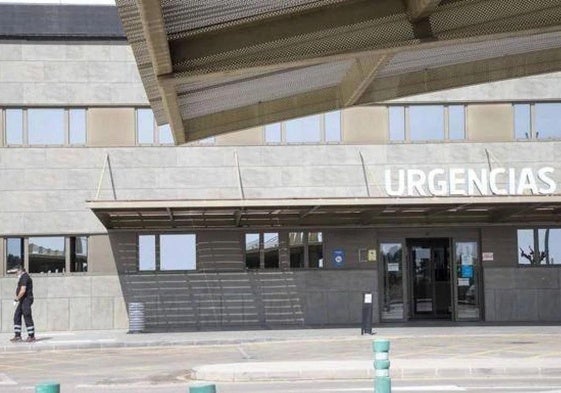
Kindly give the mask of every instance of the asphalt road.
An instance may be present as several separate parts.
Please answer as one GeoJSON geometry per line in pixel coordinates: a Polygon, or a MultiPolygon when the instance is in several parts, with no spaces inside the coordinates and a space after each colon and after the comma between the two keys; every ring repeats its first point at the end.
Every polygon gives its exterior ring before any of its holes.
{"type": "MultiPolygon", "coordinates": [[[[22,345],[22,351],[0,353],[0,393],[33,392],[35,385],[43,381],[53,380],[61,383],[63,393],[113,392],[117,393],[144,392],[166,393],[187,392],[190,382],[188,372],[192,367],[204,364],[236,363],[248,361],[362,359],[372,358],[370,342],[362,339],[338,339],[334,340],[304,340],[292,343],[271,342],[230,345],[177,346],[28,352],[22,345]]],[[[494,346],[477,337],[472,337],[468,340],[428,339],[413,347],[412,339],[394,340],[393,358],[416,358],[421,347],[424,356],[439,358],[463,357],[467,355],[469,347],[482,349],[475,353],[479,356],[497,356],[506,352],[522,361],[540,356],[559,356],[558,336],[539,336],[525,337],[505,335],[493,338],[494,346]]],[[[393,392],[538,392],[561,393],[561,379],[529,379],[485,378],[465,380],[432,378],[421,380],[406,379],[394,380],[393,392]]],[[[217,383],[218,393],[272,392],[276,393],[339,392],[344,393],[373,392],[373,381],[365,380],[319,381],[252,383],[217,383]]]]}

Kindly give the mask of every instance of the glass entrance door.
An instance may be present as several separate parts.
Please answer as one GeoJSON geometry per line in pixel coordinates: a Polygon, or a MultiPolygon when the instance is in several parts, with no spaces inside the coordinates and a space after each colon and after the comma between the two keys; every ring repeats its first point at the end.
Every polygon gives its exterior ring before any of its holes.
{"type": "Polygon", "coordinates": [[[452,304],[451,287],[450,252],[449,239],[414,239],[408,241],[409,256],[411,277],[411,318],[452,318],[452,304]]]}
{"type": "Polygon", "coordinates": [[[385,321],[390,321],[403,320],[405,315],[404,308],[404,271],[402,244],[397,242],[380,243],[381,281],[381,286],[382,290],[381,299],[381,318],[385,321]]]}
{"type": "Polygon", "coordinates": [[[478,253],[477,242],[466,242],[455,242],[454,271],[454,281],[455,313],[455,320],[461,321],[480,320],[480,309],[481,299],[479,287],[480,267],[478,253]]]}

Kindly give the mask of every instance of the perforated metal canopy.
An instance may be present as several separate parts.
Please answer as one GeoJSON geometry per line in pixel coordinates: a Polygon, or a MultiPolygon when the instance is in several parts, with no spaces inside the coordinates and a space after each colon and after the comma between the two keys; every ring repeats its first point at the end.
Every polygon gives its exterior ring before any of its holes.
{"type": "Polygon", "coordinates": [[[171,123],[177,144],[254,126],[356,105],[363,105],[431,91],[561,70],[561,0],[202,0],[116,0],[126,35],[133,49],[144,85],[159,124],[171,123]]]}
{"type": "Polygon", "coordinates": [[[368,198],[280,199],[228,200],[156,200],[88,201],[87,205],[108,229],[149,229],[153,230],[176,229],[256,228],[287,227],[355,227],[359,226],[382,227],[480,226],[505,225],[559,225],[561,209],[561,198],[556,196],[528,196],[506,197],[485,197],[435,198],[368,198]]]}

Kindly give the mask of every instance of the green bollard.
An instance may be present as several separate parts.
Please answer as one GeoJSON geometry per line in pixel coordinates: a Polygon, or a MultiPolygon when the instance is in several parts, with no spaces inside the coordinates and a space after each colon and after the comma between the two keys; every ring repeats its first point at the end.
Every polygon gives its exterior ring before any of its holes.
{"type": "Polygon", "coordinates": [[[55,382],[42,382],[44,383],[37,384],[35,387],[35,393],[60,393],[60,384],[55,382]]]}
{"type": "Polygon", "coordinates": [[[216,386],[213,384],[199,384],[197,385],[191,385],[189,388],[189,393],[216,393],[216,386]]]}
{"type": "Polygon", "coordinates": [[[375,393],[391,393],[390,363],[389,356],[390,342],[386,339],[378,339],[373,341],[373,349],[375,353],[375,359],[374,363],[375,373],[375,393]]]}

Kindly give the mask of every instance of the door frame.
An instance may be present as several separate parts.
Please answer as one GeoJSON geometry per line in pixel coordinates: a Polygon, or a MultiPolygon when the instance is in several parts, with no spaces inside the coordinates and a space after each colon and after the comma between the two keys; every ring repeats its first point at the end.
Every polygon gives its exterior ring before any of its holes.
{"type": "Polygon", "coordinates": [[[455,320],[456,311],[454,293],[454,283],[453,279],[454,273],[453,269],[454,257],[453,251],[454,243],[454,239],[450,237],[424,237],[418,238],[405,238],[406,249],[407,281],[406,285],[408,289],[408,305],[409,303],[407,318],[409,320],[455,320]],[[414,266],[414,262],[412,259],[412,247],[417,245],[428,245],[431,249],[431,256],[432,302],[433,312],[429,315],[422,315],[415,314],[415,295],[414,284],[415,280],[413,276],[415,271],[414,266]],[[450,301],[449,306],[450,312],[449,316],[438,317],[434,310],[435,304],[436,288],[434,278],[434,268],[432,264],[432,248],[434,244],[446,245],[448,250],[448,281],[450,286],[449,293],[449,297],[450,301]]]}

